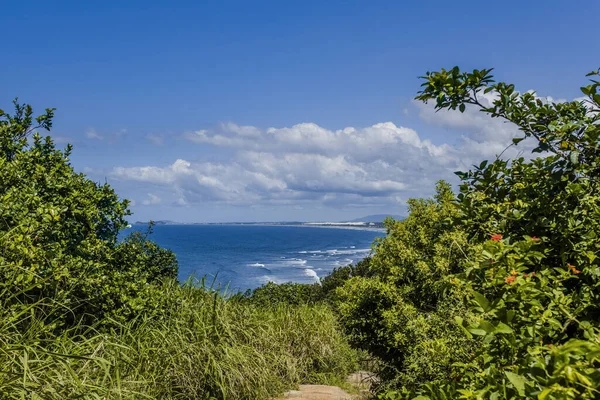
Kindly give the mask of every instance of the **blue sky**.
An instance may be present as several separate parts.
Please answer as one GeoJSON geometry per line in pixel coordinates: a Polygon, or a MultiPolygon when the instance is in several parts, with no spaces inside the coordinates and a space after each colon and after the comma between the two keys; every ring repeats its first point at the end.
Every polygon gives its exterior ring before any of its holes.
{"type": "Polygon", "coordinates": [[[465,115],[436,114],[411,100],[420,87],[417,77],[426,71],[457,65],[464,69],[495,67],[497,78],[515,83],[520,90],[536,89],[539,95],[568,100],[577,97],[586,72],[600,66],[600,46],[593,16],[600,14],[600,1],[455,1],[305,1],[243,1],[11,2],[3,5],[0,108],[7,109],[15,95],[38,108],[57,107],[57,116],[52,134],[61,146],[68,141],[74,145],[73,165],[94,180],[110,182],[122,196],[133,200],[134,219],[170,219],[182,221],[341,220],[376,213],[402,214],[408,197],[430,195],[437,178],[455,181],[451,172],[500,152],[516,133],[511,127],[484,118],[470,109],[465,115]]]}

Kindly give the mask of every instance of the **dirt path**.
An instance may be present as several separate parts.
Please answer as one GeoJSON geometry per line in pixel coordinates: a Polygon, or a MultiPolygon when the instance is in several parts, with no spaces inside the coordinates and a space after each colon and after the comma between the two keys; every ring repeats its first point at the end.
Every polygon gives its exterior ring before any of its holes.
{"type": "Polygon", "coordinates": [[[322,385],[300,385],[300,389],[287,392],[284,397],[276,399],[277,400],[291,399],[322,400],[343,400],[358,399],[356,395],[351,395],[338,387],[322,385]]]}
{"type": "Polygon", "coordinates": [[[361,371],[348,376],[348,381],[360,394],[350,394],[340,388],[335,386],[317,385],[300,385],[299,390],[294,390],[287,392],[284,396],[273,400],[284,400],[288,399],[309,400],[358,400],[367,399],[368,389],[373,379],[373,374],[361,371]]]}

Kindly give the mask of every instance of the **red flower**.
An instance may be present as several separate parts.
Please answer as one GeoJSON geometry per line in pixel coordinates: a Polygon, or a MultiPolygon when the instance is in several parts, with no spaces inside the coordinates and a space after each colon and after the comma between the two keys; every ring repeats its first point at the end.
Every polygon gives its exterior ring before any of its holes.
{"type": "Polygon", "coordinates": [[[502,240],[502,235],[500,234],[495,234],[491,236],[491,240],[495,241],[499,241],[502,240]]]}
{"type": "Polygon", "coordinates": [[[537,236],[533,236],[532,235],[531,240],[535,241],[539,241],[540,240],[537,236]]]}
{"type": "Polygon", "coordinates": [[[576,268],[576,267],[570,264],[567,264],[568,268],[575,274],[578,274],[582,272],[576,268]]]}
{"type": "Polygon", "coordinates": [[[515,282],[516,278],[515,276],[511,275],[510,275],[505,278],[505,282],[508,284],[511,284],[515,282]]]}

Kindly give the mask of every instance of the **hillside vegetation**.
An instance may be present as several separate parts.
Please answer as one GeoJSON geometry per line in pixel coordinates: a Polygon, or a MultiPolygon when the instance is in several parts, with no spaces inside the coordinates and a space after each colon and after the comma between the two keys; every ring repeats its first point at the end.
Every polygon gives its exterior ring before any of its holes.
{"type": "Polygon", "coordinates": [[[14,115],[0,111],[0,399],[267,399],[301,383],[324,383],[341,380],[355,368],[356,355],[341,332],[330,308],[325,305],[256,305],[225,297],[201,284],[177,283],[177,261],[173,253],[158,246],[147,238],[149,234],[135,233],[118,242],[118,234],[126,225],[128,202],[120,199],[109,185],[96,183],[73,170],[69,163],[70,146],[64,151],[57,150],[50,137],[42,138],[34,130],[51,128],[54,110],[48,109],[44,115],[34,118],[31,107],[16,102],[14,115]]]}
{"type": "Polygon", "coordinates": [[[337,304],[341,319],[354,344],[370,351],[386,363],[383,372],[388,387],[380,397],[387,399],[511,399],[516,398],[567,399],[600,398],[600,273],[598,254],[600,250],[600,103],[599,83],[594,79],[581,89],[584,99],[556,104],[539,98],[532,92],[520,93],[510,84],[494,82],[490,69],[466,73],[455,68],[427,74],[417,100],[434,102],[436,109],[463,111],[472,106],[493,118],[500,118],[516,125],[522,135],[512,140],[516,147],[525,137],[535,142],[533,153],[540,153],[540,158],[484,161],[470,171],[458,174],[462,181],[457,197],[445,183],[439,183],[435,199],[409,201],[409,218],[400,222],[388,220],[388,236],[374,245],[375,253],[370,263],[371,277],[353,277],[336,290],[337,304]],[[496,95],[492,106],[484,106],[477,97],[490,92],[496,95]]]}
{"type": "Polygon", "coordinates": [[[434,101],[436,109],[463,112],[470,107],[515,125],[520,133],[511,146],[533,143],[533,154],[514,159],[485,160],[466,172],[457,172],[462,182],[456,195],[449,184],[440,180],[432,199],[410,199],[407,219],[386,221],[387,236],[374,242],[372,255],[355,265],[340,267],[316,285],[268,284],[254,291],[225,298],[210,289],[176,282],[177,262],[173,254],[150,241],[147,234],[135,234],[120,242],[116,241],[129,210],[108,185],[98,185],[72,170],[67,159],[71,150],[57,151],[50,138],[28,137],[33,128],[50,129],[54,110],[34,119],[30,107],[17,104],[14,116],[0,111],[0,387],[1,398],[95,398],[266,399],[297,383],[338,381],[357,366],[357,354],[368,354],[380,379],[372,395],[385,400],[502,399],[600,399],[600,95],[597,70],[581,90],[584,97],[576,101],[556,103],[539,98],[532,92],[519,93],[511,84],[494,81],[490,69],[465,73],[456,68],[425,74],[418,101],[434,101]],[[495,100],[488,106],[480,102],[481,93],[491,93],[495,100]]]}
{"type": "Polygon", "coordinates": [[[462,112],[472,106],[492,118],[500,118],[515,125],[521,134],[510,144],[517,147],[524,139],[533,144],[533,155],[509,160],[499,159],[482,162],[469,171],[457,173],[462,182],[457,196],[446,182],[438,182],[434,198],[409,200],[409,216],[402,221],[386,220],[388,235],[374,244],[372,257],[356,265],[337,269],[317,287],[269,286],[255,291],[257,299],[292,303],[324,301],[333,306],[353,346],[368,351],[378,363],[381,383],[376,390],[379,399],[600,399],[600,141],[600,115],[599,70],[589,74],[593,79],[580,89],[584,97],[576,101],[556,103],[539,98],[532,92],[520,93],[510,84],[494,82],[490,69],[465,73],[455,68],[426,74],[418,100],[435,102],[435,109],[462,112]],[[481,93],[492,93],[495,99],[490,107],[480,102],[481,93]]]}

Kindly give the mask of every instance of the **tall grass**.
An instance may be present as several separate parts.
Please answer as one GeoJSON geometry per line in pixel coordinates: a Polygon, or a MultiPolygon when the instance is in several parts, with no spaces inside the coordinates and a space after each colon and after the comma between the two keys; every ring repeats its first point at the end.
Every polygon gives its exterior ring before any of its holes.
{"type": "Polygon", "coordinates": [[[98,327],[77,325],[57,333],[48,327],[48,317],[38,311],[48,309],[49,304],[35,304],[21,307],[18,312],[2,308],[0,318],[0,398],[7,399],[222,399],[267,399],[299,383],[310,382],[324,382],[341,378],[356,367],[356,357],[338,328],[335,317],[325,305],[258,307],[247,302],[226,298],[217,292],[168,282],[161,288],[163,296],[172,299],[171,306],[157,317],[149,317],[142,314],[136,319],[127,323],[112,321],[98,321],[98,327]]]}

